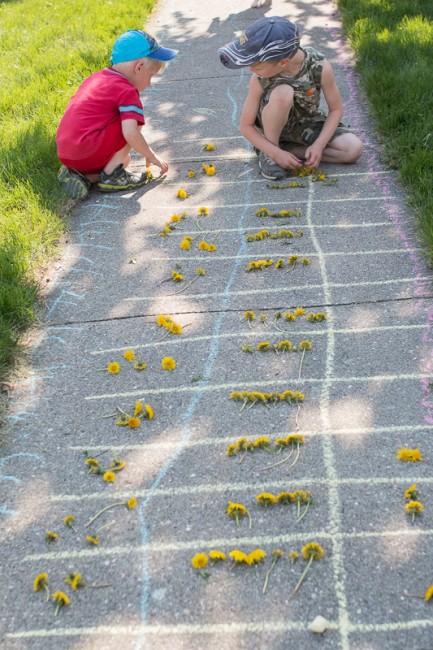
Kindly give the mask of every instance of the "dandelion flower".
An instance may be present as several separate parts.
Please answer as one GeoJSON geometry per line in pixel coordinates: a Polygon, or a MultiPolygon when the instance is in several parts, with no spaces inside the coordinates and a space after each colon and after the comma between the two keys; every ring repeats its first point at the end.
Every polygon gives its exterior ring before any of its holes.
{"type": "Polygon", "coordinates": [[[184,276],[176,271],[174,270],[172,270],[172,276],[171,280],[174,282],[181,282],[184,280],[184,276]]]}
{"type": "Polygon", "coordinates": [[[64,524],[69,527],[75,531],[74,523],[75,519],[76,518],[72,515],[69,515],[65,517],[63,521],[64,524]]]}
{"type": "Polygon", "coordinates": [[[107,367],[107,372],[111,374],[118,374],[120,371],[120,364],[117,362],[110,362],[107,367]]]}
{"type": "Polygon", "coordinates": [[[299,557],[299,553],[295,550],[289,552],[288,556],[290,560],[291,564],[293,564],[299,557]]]}
{"type": "Polygon", "coordinates": [[[397,451],[396,458],[405,462],[416,462],[422,460],[422,455],[419,449],[402,448],[397,451]]]}
{"type": "Polygon", "coordinates": [[[213,563],[220,561],[225,561],[226,559],[226,554],[220,551],[216,550],[210,550],[208,556],[209,554],[209,558],[213,561],[213,563]]]}
{"type": "Polygon", "coordinates": [[[267,507],[276,503],[277,503],[277,499],[276,498],[273,494],[264,492],[257,495],[255,499],[259,504],[265,506],[263,507],[267,507]]]}
{"type": "Polygon", "coordinates": [[[418,501],[412,500],[405,505],[405,507],[406,513],[412,516],[412,522],[414,521],[416,516],[421,514],[424,509],[424,507],[422,503],[418,501]]]}
{"type": "Polygon", "coordinates": [[[115,482],[116,478],[116,476],[114,472],[108,470],[108,471],[105,472],[103,476],[103,480],[106,482],[111,483],[115,482]]]}
{"type": "Polygon", "coordinates": [[[256,448],[260,448],[265,449],[269,447],[270,445],[270,439],[266,436],[259,436],[254,440],[253,445],[256,448]]]}
{"type": "Polygon", "coordinates": [[[128,508],[128,509],[132,509],[136,507],[137,503],[137,501],[135,497],[131,497],[127,502],[126,504],[128,508]]]}
{"type": "Polygon", "coordinates": [[[182,188],[180,188],[177,192],[176,196],[181,199],[183,200],[187,198],[187,192],[182,188]]]}
{"type": "Polygon", "coordinates": [[[198,214],[201,216],[206,216],[209,214],[209,210],[207,207],[203,206],[202,206],[198,208],[198,214]]]}
{"type": "Polygon", "coordinates": [[[270,215],[270,211],[266,207],[262,207],[256,211],[256,216],[261,217],[268,216],[270,215]]]}
{"type": "Polygon", "coordinates": [[[297,307],[294,311],[295,316],[302,316],[306,314],[307,313],[305,309],[301,307],[297,307]]]}
{"type": "Polygon", "coordinates": [[[235,503],[228,500],[228,505],[226,511],[228,516],[235,519],[237,525],[239,525],[239,518],[242,517],[247,516],[249,520],[249,528],[251,528],[252,522],[251,517],[248,510],[244,505],[240,503],[235,503]]]}
{"type": "Polygon", "coordinates": [[[201,267],[197,267],[195,270],[195,271],[198,276],[202,276],[206,275],[206,273],[205,269],[201,267]]]}
{"type": "Polygon", "coordinates": [[[432,599],[433,597],[433,585],[426,589],[424,596],[424,599],[426,602],[432,599]]]}
{"type": "Polygon", "coordinates": [[[147,419],[151,420],[153,419],[155,414],[153,408],[149,405],[145,404],[144,409],[147,415],[147,419]]]}
{"type": "Polygon", "coordinates": [[[315,560],[320,560],[324,554],[324,550],[319,543],[312,542],[305,545],[302,549],[302,555],[304,559],[308,560],[308,563],[297,584],[295,588],[292,593],[292,596],[296,595],[314,559],[315,560]]]}
{"type": "Polygon", "coordinates": [[[190,178],[194,178],[195,176],[195,171],[191,169],[189,171],[188,169],[187,176],[190,178]]]}
{"type": "Polygon", "coordinates": [[[300,350],[310,350],[312,349],[312,345],[310,341],[306,340],[304,340],[300,342],[298,346],[300,350]]]}
{"type": "Polygon", "coordinates": [[[84,587],[84,584],[81,573],[70,573],[64,580],[65,584],[69,584],[72,590],[72,591],[76,591],[79,587],[84,587]]]}
{"type": "Polygon", "coordinates": [[[70,605],[70,600],[64,592],[58,591],[53,594],[53,601],[56,605],[55,615],[57,615],[61,607],[70,605]]]}
{"type": "Polygon", "coordinates": [[[141,360],[137,360],[139,361],[134,362],[133,366],[135,370],[141,371],[147,368],[147,363],[141,360]]]}
{"type": "Polygon", "coordinates": [[[288,505],[294,502],[295,498],[294,493],[288,492],[280,492],[276,497],[276,501],[281,504],[286,505],[288,505]]]}
{"type": "Polygon", "coordinates": [[[295,314],[290,312],[286,312],[284,315],[286,321],[294,321],[296,320],[296,316],[295,314]]]}
{"type": "Polygon", "coordinates": [[[127,422],[128,427],[133,429],[138,428],[140,427],[141,421],[139,417],[137,417],[133,416],[135,417],[130,417],[127,422]]]}
{"type": "Polygon", "coordinates": [[[123,355],[124,359],[130,362],[134,360],[135,358],[135,352],[132,350],[126,350],[123,355]]]}
{"type": "Polygon", "coordinates": [[[204,145],[203,148],[206,151],[214,151],[215,147],[216,146],[212,143],[208,143],[204,145]]]}
{"type": "Polygon", "coordinates": [[[170,218],[170,222],[173,223],[177,223],[182,220],[182,216],[181,216],[177,214],[173,214],[170,218]]]}
{"type": "Polygon", "coordinates": [[[168,331],[172,334],[177,335],[182,333],[182,326],[174,322],[172,322],[168,328],[168,331]]]}
{"type": "Polygon", "coordinates": [[[405,489],[404,495],[405,499],[409,501],[414,500],[418,500],[419,498],[419,492],[417,491],[417,487],[416,484],[412,484],[406,491],[405,489]]]}
{"type": "Polygon", "coordinates": [[[209,244],[205,241],[200,241],[198,245],[199,250],[208,250],[209,248],[209,244]]]}
{"type": "Polygon", "coordinates": [[[185,250],[190,250],[191,243],[189,239],[190,238],[183,238],[180,243],[179,246],[180,249],[185,250]]]}
{"type": "Polygon", "coordinates": [[[134,412],[134,416],[137,416],[141,414],[143,410],[143,408],[141,400],[137,400],[135,405],[134,412]]]}
{"type": "Polygon", "coordinates": [[[175,369],[176,367],[176,361],[171,357],[164,357],[161,362],[161,365],[164,370],[168,370],[171,371],[175,369]]]}
{"type": "Polygon", "coordinates": [[[215,175],[216,171],[216,167],[213,165],[205,165],[207,166],[203,166],[204,170],[207,175],[211,176],[215,175]]]}
{"type": "Polygon", "coordinates": [[[256,549],[248,554],[247,559],[247,563],[250,565],[254,565],[259,563],[263,560],[265,559],[266,555],[267,555],[265,551],[261,549],[256,549]]]}
{"type": "Polygon", "coordinates": [[[255,318],[255,314],[253,311],[249,310],[248,310],[244,312],[244,317],[248,322],[252,322],[255,318]]]}
{"type": "Polygon", "coordinates": [[[126,462],[125,460],[117,459],[116,457],[116,459],[110,462],[110,467],[112,470],[117,472],[120,471],[126,467],[126,462]]]}
{"type": "Polygon", "coordinates": [[[44,589],[46,590],[48,586],[48,574],[46,573],[42,573],[35,577],[33,584],[35,593],[36,592],[44,589]]]}
{"type": "Polygon", "coordinates": [[[198,569],[202,569],[207,566],[209,557],[204,553],[196,553],[198,554],[194,555],[191,561],[193,568],[198,569]]]}
{"type": "Polygon", "coordinates": [[[270,342],[265,341],[263,342],[258,343],[257,348],[258,351],[265,351],[269,350],[271,346],[270,342]]]}
{"type": "Polygon", "coordinates": [[[237,454],[237,448],[236,444],[231,444],[227,446],[226,455],[229,456],[233,456],[237,454]]]}
{"type": "Polygon", "coordinates": [[[97,545],[100,543],[100,539],[98,537],[89,535],[86,535],[86,539],[89,544],[93,545],[97,545]]]}
{"type": "Polygon", "coordinates": [[[160,313],[157,317],[157,325],[160,327],[165,326],[167,323],[167,317],[161,314],[160,313]]]}
{"type": "Polygon", "coordinates": [[[248,558],[247,554],[239,550],[235,549],[231,551],[230,550],[229,555],[232,559],[234,563],[238,564],[245,563],[243,564],[248,564],[248,558]]]}
{"type": "Polygon", "coordinates": [[[50,531],[46,531],[45,536],[45,540],[47,544],[51,543],[57,540],[59,536],[57,533],[50,531]]]}

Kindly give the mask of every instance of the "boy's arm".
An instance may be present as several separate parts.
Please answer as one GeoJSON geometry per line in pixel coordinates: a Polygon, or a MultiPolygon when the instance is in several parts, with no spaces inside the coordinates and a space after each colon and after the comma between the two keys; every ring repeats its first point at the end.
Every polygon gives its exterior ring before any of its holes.
{"type": "Polygon", "coordinates": [[[261,98],[263,94],[263,90],[256,76],[254,74],[250,81],[249,92],[242,111],[240,121],[240,133],[255,147],[271,158],[283,168],[293,168],[301,165],[300,160],[292,154],[281,149],[269,140],[256,128],[255,123],[257,115],[259,110],[261,98]]]}
{"type": "Polygon", "coordinates": [[[161,170],[160,175],[165,174],[168,170],[168,163],[158,158],[146,141],[141,133],[141,128],[135,119],[126,119],[121,121],[122,129],[122,133],[127,143],[136,151],[146,159],[146,168],[151,164],[158,166],[161,170]]]}
{"type": "Polygon", "coordinates": [[[313,144],[307,148],[305,156],[305,161],[308,166],[315,167],[319,165],[322,155],[323,150],[327,145],[330,139],[339,125],[343,112],[343,106],[341,96],[336,83],[332,67],[328,60],[324,59],[321,82],[321,86],[328,109],[328,113],[319,136],[313,144]]]}

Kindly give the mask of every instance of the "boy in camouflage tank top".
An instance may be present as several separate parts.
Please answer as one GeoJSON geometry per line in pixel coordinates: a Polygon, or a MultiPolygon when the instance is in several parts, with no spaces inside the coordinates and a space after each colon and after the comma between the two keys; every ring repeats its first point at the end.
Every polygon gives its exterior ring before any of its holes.
{"type": "Polygon", "coordinates": [[[234,69],[248,67],[253,73],[240,121],[240,132],[254,147],[259,155],[259,166],[264,177],[272,180],[284,178],[293,170],[304,164],[310,167],[317,167],[321,161],[335,163],[356,163],[362,153],[363,146],[359,138],[340,122],[343,112],[342,100],[334,78],[332,67],[323,54],[311,47],[300,48],[299,29],[295,24],[281,17],[264,17],[255,22],[237,39],[219,50],[220,60],[226,67],[234,69]],[[328,107],[327,113],[320,108],[321,90],[328,107]]]}

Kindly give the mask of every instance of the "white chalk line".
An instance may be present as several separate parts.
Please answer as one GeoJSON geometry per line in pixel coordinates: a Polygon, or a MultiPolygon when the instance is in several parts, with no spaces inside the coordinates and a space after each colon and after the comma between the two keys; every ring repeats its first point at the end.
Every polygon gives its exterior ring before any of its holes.
{"type": "MultiPolygon", "coordinates": [[[[305,384],[317,384],[327,381],[322,378],[304,378],[300,379],[267,380],[242,382],[234,382],[219,384],[209,384],[205,385],[201,381],[199,386],[176,386],[169,388],[148,389],[144,388],[130,391],[86,396],[84,400],[99,400],[123,397],[144,396],[166,394],[184,393],[202,391],[209,391],[236,390],[240,391],[248,389],[256,389],[274,386],[302,386],[305,384]]],[[[367,376],[333,377],[328,380],[331,384],[350,383],[381,382],[406,381],[425,379],[433,379],[432,375],[428,373],[412,373],[410,374],[396,374],[367,376]]]]}
{"type": "MultiPolygon", "coordinates": [[[[367,281],[344,283],[329,283],[330,288],[343,288],[365,287],[397,285],[423,282],[423,281],[432,283],[432,277],[428,276],[421,277],[399,278],[387,280],[367,281]]],[[[293,293],[295,291],[302,291],[322,289],[322,284],[308,284],[294,287],[286,285],[282,287],[272,287],[260,289],[254,289],[231,291],[229,296],[248,296],[262,294],[268,295],[272,293],[283,293],[289,290],[293,293]]],[[[163,299],[171,297],[167,294],[158,296],[133,296],[128,298],[124,298],[124,302],[135,302],[154,301],[158,299],[163,299]]],[[[218,298],[222,296],[224,292],[213,292],[215,293],[189,294],[184,296],[190,300],[218,298]]]]}
{"type": "MultiPolygon", "coordinates": [[[[305,329],[291,331],[287,330],[281,332],[275,329],[270,330],[256,331],[253,330],[223,333],[215,336],[211,335],[193,336],[173,336],[171,338],[143,344],[138,344],[113,348],[106,348],[99,350],[92,350],[87,353],[91,356],[97,356],[123,352],[130,349],[136,350],[171,345],[179,345],[183,346],[188,343],[193,342],[211,340],[215,338],[224,338],[228,339],[233,338],[241,340],[242,338],[256,338],[261,340],[265,337],[274,339],[276,340],[283,337],[301,337],[308,336],[312,338],[327,335],[326,330],[318,330],[314,331],[305,329]]],[[[377,326],[358,328],[344,328],[334,329],[334,334],[360,334],[417,329],[425,330],[424,324],[409,324],[407,325],[377,326]]]]}
{"type": "MultiPolygon", "coordinates": [[[[153,261],[169,261],[169,263],[183,261],[200,261],[204,263],[238,259],[256,259],[260,257],[268,259],[284,257],[290,253],[289,249],[284,251],[280,250],[273,253],[266,252],[266,255],[260,255],[260,252],[244,254],[245,255],[190,255],[157,257],[152,254],[150,258],[153,261]]],[[[406,254],[414,252],[419,252],[422,248],[399,248],[397,249],[390,249],[351,251],[339,251],[323,253],[319,254],[314,252],[306,251],[296,254],[312,257],[320,257],[324,258],[331,257],[352,257],[395,254],[406,254]]],[[[203,239],[207,239],[204,235],[203,239]]],[[[292,241],[300,241],[296,239],[292,241]]]]}
{"type": "MultiPolygon", "coordinates": [[[[334,429],[330,432],[320,428],[308,430],[303,429],[302,434],[306,437],[319,437],[325,435],[331,435],[335,437],[353,435],[381,435],[385,433],[396,434],[408,434],[421,431],[426,433],[433,430],[433,425],[424,424],[426,425],[405,425],[393,426],[348,428],[334,429]]],[[[125,451],[143,450],[144,447],[151,452],[152,450],[177,448],[178,442],[146,442],[135,444],[113,445],[109,443],[102,445],[78,445],[70,446],[68,450],[75,451],[98,451],[102,450],[125,451]]],[[[219,438],[192,439],[184,445],[185,450],[202,446],[215,447],[227,445],[240,437],[240,433],[236,434],[232,434],[219,438]]],[[[272,437],[282,437],[287,435],[287,431],[272,433],[272,437]]]]}
{"type": "MultiPolygon", "coordinates": [[[[266,491],[273,489],[284,491],[288,491],[291,484],[296,483],[305,486],[320,485],[326,488],[337,488],[341,486],[373,485],[392,486],[403,484],[415,483],[431,485],[433,481],[433,477],[418,477],[414,478],[396,477],[330,478],[320,479],[314,476],[310,477],[305,476],[301,479],[294,479],[264,480],[263,475],[258,475],[257,483],[251,482],[205,483],[194,486],[183,486],[163,488],[158,488],[151,492],[149,488],[134,490],[134,497],[139,498],[146,498],[151,493],[154,497],[165,498],[169,497],[176,498],[187,496],[210,494],[230,494],[231,492],[266,491]]],[[[110,496],[105,491],[81,494],[55,494],[50,497],[50,502],[63,503],[98,501],[106,501],[110,499],[127,500],[131,497],[131,491],[126,492],[118,491],[110,496]]],[[[237,462],[233,458],[231,462],[237,462]]]]}
{"type": "Polygon", "coordinates": [[[77,550],[54,551],[50,552],[29,554],[20,561],[24,562],[68,560],[72,559],[97,558],[115,556],[127,556],[132,554],[145,552],[158,554],[175,552],[180,553],[188,551],[196,552],[207,549],[243,549],[253,547],[273,547],[284,544],[291,544],[299,542],[305,543],[311,539],[333,541],[335,536],[344,541],[349,540],[380,538],[419,537],[428,537],[433,536],[433,529],[418,529],[408,528],[394,530],[355,532],[344,532],[334,533],[324,530],[311,532],[289,533],[274,535],[253,536],[228,538],[200,539],[185,541],[162,542],[162,541],[150,542],[146,544],[105,547],[95,547],[77,550]]]}

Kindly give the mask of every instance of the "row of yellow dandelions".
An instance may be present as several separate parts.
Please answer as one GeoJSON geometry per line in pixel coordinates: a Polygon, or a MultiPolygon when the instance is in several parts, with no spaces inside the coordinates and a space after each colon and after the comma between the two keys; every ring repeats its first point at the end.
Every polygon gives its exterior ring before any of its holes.
{"type": "MultiPolygon", "coordinates": [[[[124,356],[127,360],[131,362],[133,366],[136,370],[143,370],[147,369],[148,365],[145,361],[142,360],[134,361],[135,357],[135,352],[132,350],[127,350],[124,354],[124,356]],[[126,355],[130,355],[129,357],[125,356],[126,355]]],[[[105,371],[112,375],[116,375],[120,373],[121,369],[120,364],[116,361],[110,361],[107,366],[103,368],[97,369],[97,371],[105,371]]],[[[161,365],[162,369],[167,370],[172,370],[176,367],[176,363],[172,357],[164,357],[161,361],[161,365]]]]}
{"type": "MultiPolygon", "coordinates": [[[[247,272],[261,270],[272,267],[275,263],[275,269],[285,268],[286,262],[283,258],[279,258],[276,262],[272,259],[264,259],[254,260],[248,263],[245,269],[247,272]]],[[[286,271],[287,272],[291,271],[300,264],[304,267],[311,265],[311,260],[306,257],[301,257],[297,255],[293,255],[287,258],[287,263],[289,267],[286,271]]]]}
{"type": "MultiPolygon", "coordinates": [[[[153,408],[149,404],[145,404],[140,400],[136,400],[135,405],[132,410],[132,413],[128,413],[118,406],[116,408],[116,412],[102,417],[107,418],[111,418],[116,417],[115,424],[118,426],[128,427],[132,429],[140,428],[142,420],[150,420],[154,419],[155,413],[153,408]]],[[[173,358],[174,368],[176,364],[173,358]]]]}
{"type": "MultiPolygon", "coordinates": [[[[202,570],[207,567],[210,559],[210,566],[214,566],[217,563],[222,563],[227,560],[227,555],[223,552],[215,550],[211,550],[208,554],[204,553],[198,553],[192,557],[191,563],[194,569],[196,569],[203,578],[208,578],[210,574],[202,570]]],[[[291,595],[295,596],[307,574],[313,561],[319,560],[324,556],[325,552],[322,546],[315,542],[311,542],[303,546],[301,552],[303,558],[308,561],[306,566],[291,595]]],[[[238,565],[255,566],[263,562],[266,558],[268,554],[262,549],[256,549],[248,554],[238,549],[234,549],[227,554],[232,559],[232,568],[238,565]]],[[[272,559],[271,566],[266,575],[262,593],[266,592],[269,580],[269,577],[277,562],[285,555],[283,551],[276,549],[270,553],[272,559]]],[[[299,556],[298,551],[289,551],[288,556],[292,564],[299,556]]]]}
{"type": "MultiPolygon", "coordinates": [[[[64,579],[65,584],[69,585],[70,589],[74,592],[83,587],[92,588],[111,587],[111,584],[86,584],[81,573],[77,572],[71,572],[64,579]]],[[[33,587],[35,592],[44,590],[46,593],[46,603],[50,600],[49,580],[48,573],[44,572],[36,576],[33,582],[33,587]]],[[[56,607],[55,612],[56,616],[62,607],[70,605],[70,598],[62,591],[57,591],[53,593],[52,600],[56,607]]]]}
{"type": "Polygon", "coordinates": [[[179,214],[175,213],[170,217],[169,221],[165,222],[163,229],[159,233],[159,237],[166,237],[172,233],[176,229],[176,225],[183,220],[188,216],[186,212],[179,214]]]}
{"type": "Polygon", "coordinates": [[[265,207],[261,207],[255,212],[256,216],[260,217],[281,218],[285,218],[298,217],[302,214],[300,210],[281,210],[276,213],[272,213],[269,209],[265,207]]]}
{"type": "Polygon", "coordinates": [[[244,352],[253,353],[255,350],[261,352],[273,351],[277,353],[282,352],[289,351],[293,352],[311,350],[312,348],[312,343],[307,340],[303,340],[297,345],[292,344],[290,340],[285,339],[276,343],[272,343],[268,341],[264,341],[257,343],[255,349],[254,349],[252,344],[239,345],[244,352]]]}
{"type": "Polygon", "coordinates": [[[257,471],[262,471],[276,467],[288,461],[292,456],[296,448],[296,454],[294,459],[288,468],[293,467],[298,461],[300,454],[300,448],[305,442],[303,434],[290,434],[285,437],[279,437],[275,440],[273,448],[270,438],[266,436],[260,436],[255,439],[250,441],[247,437],[241,437],[234,443],[228,445],[226,452],[227,456],[237,456],[242,453],[238,462],[242,462],[246,454],[260,450],[264,450],[268,452],[276,451],[276,454],[280,454],[284,448],[290,447],[289,453],[281,460],[277,462],[259,469],[257,471]]]}
{"type": "Polygon", "coordinates": [[[259,391],[232,391],[229,396],[229,399],[236,401],[242,401],[241,413],[247,403],[250,403],[250,408],[259,403],[263,404],[267,406],[270,404],[274,405],[281,402],[285,402],[289,404],[299,404],[305,400],[305,395],[300,391],[293,391],[289,389],[282,392],[263,393],[259,391]]]}
{"type": "MultiPolygon", "coordinates": [[[[303,307],[297,307],[294,311],[276,312],[273,318],[273,324],[277,330],[283,332],[288,330],[281,329],[278,325],[278,321],[283,319],[287,322],[294,322],[299,317],[305,316],[307,321],[312,322],[320,322],[324,321],[328,318],[324,312],[312,312],[308,313],[303,307]]],[[[256,315],[254,311],[250,310],[246,310],[244,313],[244,318],[248,323],[250,328],[252,327],[252,323],[256,320],[256,315]]],[[[268,323],[268,318],[267,314],[261,314],[259,318],[260,321],[265,327],[268,323]]]]}
{"type": "MultiPolygon", "coordinates": [[[[297,508],[296,521],[301,521],[306,515],[313,502],[312,492],[303,490],[296,490],[293,492],[283,491],[277,495],[267,492],[262,492],[255,497],[255,501],[260,505],[266,508],[270,506],[281,505],[287,505],[296,504],[297,508]],[[305,506],[304,511],[301,513],[301,506],[305,506]]],[[[252,517],[247,507],[243,503],[229,501],[225,512],[229,517],[235,520],[237,527],[239,524],[239,520],[244,517],[248,517],[248,526],[250,530],[252,526],[252,517]]]]}
{"type": "Polygon", "coordinates": [[[171,334],[178,335],[183,332],[183,327],[177,323],[168,315],[159,314],[156,320],[158,327],[163,327],[167,330],[167,334],[171,334]]]}
{"type": "Polygon", "coordinates": [[[262,229],[262,230],[256,233],[249,235],[245,236],[247,242],[249,243],[257,241],[261,241],[267,239],[283,239],[300,238],[304,234],[302,230],[298,230],[296,233],[288,229],[281,229],[277,231],[273,232],[266,229],[262,229]]]}

